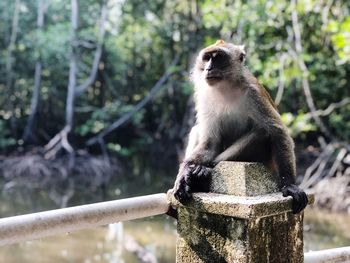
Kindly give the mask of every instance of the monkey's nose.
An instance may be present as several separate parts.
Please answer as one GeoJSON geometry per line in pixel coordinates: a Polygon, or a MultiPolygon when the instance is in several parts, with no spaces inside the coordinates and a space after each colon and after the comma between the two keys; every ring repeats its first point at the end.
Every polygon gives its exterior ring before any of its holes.
{"type": "Polygon", "coordinates": [[[214,68],[213,67],[210,63],[208,66],[206,66],[205,70],[209,72],[210,71],[214,68]]]}

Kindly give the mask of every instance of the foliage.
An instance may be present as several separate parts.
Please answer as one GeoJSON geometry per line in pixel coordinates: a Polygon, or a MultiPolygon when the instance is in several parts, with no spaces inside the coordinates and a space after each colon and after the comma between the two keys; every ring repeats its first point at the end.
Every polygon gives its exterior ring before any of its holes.
{"type": "Polygon", "coordinates": [[[331,38],[334,46],[340,58],[344,63],[350,60],[350,17],[347,17],[343,22],[335,21],[334,20],[330,22],[328,26],[328,30],[332,33],[332,37],[331,38]]]}
{"type": "MultiPolygon", "coordinates": [[[[85,142],[128,112],[147,95],[149,91],[164,73],[176,55],[181,56],[177,68],[162,88],[144,108],[132,116],[132,121],[127,123],[105,138],[108,150],[127,156],[154,142],[173,144],[183,140],[184,118],[187,108],[187,101],[191,93],[191,86],[188,80],[189,71],[195,53],[199,48],[212,43],[220,38],[245,45],[248,53],[247,65],[275,98],[279,85],[285,88],[279,108],[294,137],[313,132],[320,132],[311,119],[305,117],[309,111],[302,88],[302,77],[306,74],[316,106],[320,109],[349,96],[350,22],[348,1],[321,1],[299,0],[295,10],[289,1],[261,0],[241,1],[225,0],[213,1],[177,0],[171,1],[109,0],[105,36],[103,40],[103,52],[96,79],[86,92],[75,99],[75,114],[72,140],[75,147],[85,147],[85,142]],[[302,52],[299,57],[306,63],[308,72],[301,70],[293,54],[296,48],[292,14],[296,9],[301,33],[302,52]]],[[[21,140],[24,128],[31,113],[30,106],[34,83],[35,62],[40,59],[42,66],[39,109],[34,130],[37,145],[43,145],[64,127],[64,121],[69,70],[69,57],[71,49],[70,1],[46,0],[47,6],[44,28],[40,31],[36,25],[38,0],[20,1],[17,36],[11,59],[13,67],[9,72],[5,60],[0,60],[0,102],[2,106],[0,113],[0,149],[4,151],[21,140]],[[10,72],[13,77],[13,89],[8,86],[10,72]]],[[[102,0],[79,1],[78,43],[73,44],[78,57],[78,68],[77,79],[79,85],[89,76],[97,43],[98,25],[102,0]]],[[[5,0],[0,3],[0,55],[5,58],[8,54],[13,21],[14,1],[5,0]]],[[[323,119],[335,136],[346,140],[350,140],[350,107],[346,106],[334,111],[323,119]]]]}
{"type": "Polygon", "coordinates": [[[16,144],[16,140],[13,138],[11,136],[10,130],[6,126],[6,122],[2,120],[0,120],[0,150],[5,150],[10,147],[16,144]]]}

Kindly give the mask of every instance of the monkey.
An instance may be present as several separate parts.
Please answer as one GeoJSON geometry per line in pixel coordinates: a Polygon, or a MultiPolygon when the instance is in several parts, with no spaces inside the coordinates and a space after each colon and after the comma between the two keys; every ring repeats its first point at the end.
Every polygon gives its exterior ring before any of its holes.
{"type": "Polygon", "coordinates": [[[307,195],[295,184],[296,168],[294,150],[294,143],[281,119],[276,107],[267,90],[262,86],[245,65],[246,54],[244,46],[228,43],[223,40],[220,40],[200,51],[196,59],[192,73],[191,79],[194,85],[194,94],[196,114],[196,122],[190,132],[183,162],[179,164],[179,169],[172,192],[175,198],[181,203],[185,204],[190,201],[194,192],[208,192],[209,188],[212,169],[217,164],[222,161],[261,162],[274,174],[278,173],[281,183],[280,187],[283,195],[293,197],[292,210],[294,214],[301,212],[306,206],[308,202],[307,195]]]}

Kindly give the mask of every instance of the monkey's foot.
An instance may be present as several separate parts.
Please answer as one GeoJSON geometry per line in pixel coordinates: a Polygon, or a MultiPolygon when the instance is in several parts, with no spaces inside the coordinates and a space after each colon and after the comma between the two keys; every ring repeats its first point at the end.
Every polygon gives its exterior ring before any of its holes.
{"type": "Polygon", "coordinates": [[[305,208],[308,203],[308,198],[305,192],[297,187],[298,186],[291,184],[293,185],[286,186],[282,188],[282,193],[284,197],[288,196],[292,196],[293,199],[292,208],[293,213],[296,214],[300,212],[305,208]]]}
{"type": "Polygon", "coordinates": [[[201,165],[191,164],[184,164],[183,174],[178,176],[179,180],[177,184],[175,184],[174,191],[173,190],[174,196],[180,203],[185,204],[191,200],[193,192],[208,192],[210,187],[211,171],[212,169],[201,165]]]}

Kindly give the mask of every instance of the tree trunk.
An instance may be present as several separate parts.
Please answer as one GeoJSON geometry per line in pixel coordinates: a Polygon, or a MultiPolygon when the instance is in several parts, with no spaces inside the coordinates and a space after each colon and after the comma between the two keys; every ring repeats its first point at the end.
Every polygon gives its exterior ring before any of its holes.
{"type": "MultiPolygon", "coordinates": [[[[39,55],[37,59],[35,67],[34,80],[34,84],[31,101],[31,107],[30,105],[31,112],[28,118],[24,133],[22,137],[25,142],[38,140],[34,134],[33,128],[36,118],[38,110],[40,96],[41,78],[42,66],[40,50],[38,50],[39,55]]],[[[43,0],[38,0],[37,15],[37,27],[38,31],[42,31],[44,26],[44,18],[46,7],[43,0]]],[[[39,49],[41,47],[36,47],[39,49]]]]}
{"type": "Polygon", "coordinates": [[[7,100],[7,109],[10,113],[10,117],[11,131],[15,138],[17,133],[16,128],[15,105],[15,99],[13,89],[13,52],[15,48],[15,45],[17,37],[18,30],[19,12],[20,0],[15,0],[14,5],[14,9],[12,21],[12,26],[11,30],[10,41],[7,49],[6,64],[6,85],[8,92],[9,97],[7,100]]]}
{"type": "Polygon", "coordinates": [[[77,43],[77,39],[76,35],[78,24],[78,5],[77,0],[71,0],[71,49],[70,62],[69,79],[67,96],[66,103],[66,127],[68,127],[68,131],[69,133],[73,125],[74,107],[75,93],[76,79],[77,69],[77,65],[76,48],[75,43],[77,43]]]}
{"type": "Polygon", "coordinates": [[[76,49],[79,42],[77,38],[78,18],[78,4],[77,0],[71,0],[71,48],[69,78],[66,101],[65,127],[56,135],[55,135],[45,147],[45,158],[53,158],[62,147],[70,154],[70,165],[74,165],[74,150],[68,140],[68,134],[73,130],[74,116],[74,107],[75,99],[91,85],[95,81],[102,52],[104,33],[105,35],[105,23],[107,16],[107,5],[106,1],[103,1],[101,11],[101,15],[99,25],[99,30],[97,47],[95,53],[94,60],[89,77],[84,81],[81,85],[77,86],[77,58],[76,49]]]}
{"type": "Polygon", "coordinates": [[[77,43],[77,36],[76,36],[78,25],[78,5],[77,0],[71,0],[71,53],[70,58],[69,79],[67,91],[66,106],[66,123],[64,128],[61,133],[61,139],[62,147],[69,153],[70,157],[70,166],[72,167],[74,164],[74,150],[71,146],[68,140],[68,136],[71,131],[73,126],[74,116],[74,109],[75,93],[77,70],[77,62],[76,47],[75,43],[77,43]]]}
{"type": "Polygon", "coordinates": [[[77,0],[71,0],[71,34],[70,38],[71,48],[70,60],[69,71],[69,79],[68,83],[67,92],[66,103],[65,126],[59,133],[55,135],[45,147],[46,154],[45,155],[46,158],[51,158],[55,157],[57,152],[63,147],[69,154],[70,160],[69,164],[71,169],[74,164],[74,150],[70,144],[68,140],[68,136],[72,129],[73,125],[74,109],[75,92],[77,69],[77,61],[76,50],[77,36],[76,36],[78,25],[78,5],[77,0]]]}
{"type": "Polygon", "coordinates": [[[78,96],[80,95],[87,90],[90,85],[92,85],[96,78],[102,54],[103,48],[103,44],[105,33],[105,24],[107,17],[107,6],[106,1],[103,1],[102,3],[100,19],[99,24],[98,36],[97,45],[94,57],[94,59],[90,74],[88,78],[81,84],[77,87],[75,92],[77,97],[78,96]]]}

